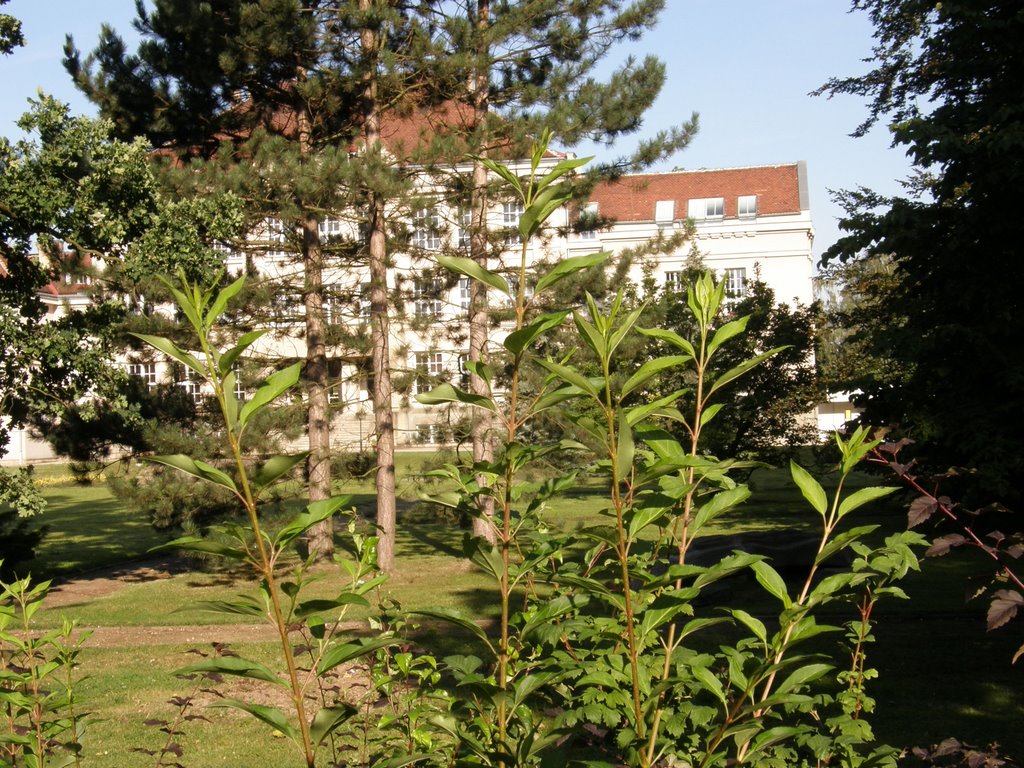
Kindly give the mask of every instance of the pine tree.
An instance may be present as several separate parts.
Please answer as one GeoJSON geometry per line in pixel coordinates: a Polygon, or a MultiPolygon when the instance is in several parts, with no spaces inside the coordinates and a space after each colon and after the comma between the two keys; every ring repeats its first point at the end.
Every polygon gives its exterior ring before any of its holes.
{"type": "MultiPolygon", "coordinates": [[[[587,140],[607,144],[640,129],[644,112],[652,105],[664,82],[664,65],[652,55],[639,62],[630,57],[603,83],[595,79],[595,71],[621,42],[637,39],[656,24],[664,0],[639,0],[625,5],[619,0],[584,0],[567,4],[561,0],[530,1],[464,0],[430,7],[431,28],[441,54],[438,69],[439,98],[464,103],[469,119],[450,129],[457,140],[447,143],[448,159],[456,158],[455,146],[464,147],[475,158],[467,203],[471,214],[470,256],[485,268],[494,259],[494,239],[488,237],[486,222],[493,200],[488,172],[481,160],[499,154],[509,157],[525,157],[531,140],[547,131],[567,150],[587,140]]],[[[579,181],[578,195],[583,199],[596,180],[644,169],[686,147],[697,129],[695,114],[687,121],[644,140],[633,154],[597,166],[579,181]]],[[[469,315],[469,360],[476,362],[485,359],[490,319],[486,285],[472,280],[469,315]]],[[[488,461],[492,456],[492,438],[487,415],[473,414],[473,461],[488,461]]],[[[486,496],[481,501],[481,519],[474,520],[474,534],[493,537],[493,528],[486,519],[492,512],[486,496]]],[[[486,396],[486,383],[474,373],[470,377],[470,391],[486,396]]]]}
{"type": "MultiPolygon", "coordinates": [[[[326,213],[348,208],[353,188],[348,151],[359,131],[363,93],[354,66],[358,40],[349,24],[352,3],[324,9],[319,3],[272,0],[263,3],[232,0],[198,5],[178,0],[160,0],[149,13],[140,5],[136,25],[144,38],[136,54],[128,54],[120,37],[105,27],[98,47],[84,63],[69,40],[66,65],[80,87],[124,135],[144,135],[162,152],[173,153],[177,164],[187,166],[192,184],[200,189],[229,187],[243,196],[253,216],[249,231],[259,231],[261,222],[281,220],[279,228],[262,224],[266,239],[284,239],[294,251],[300,265],[307,412],[309,498],[311,502],[331,495],[328,378],[323,276],[327,260],[320,225],[326,213]]],[[[324,558],[334,550],[329,523],[312,530],[308,544],[312,553],[324,558]]]]}

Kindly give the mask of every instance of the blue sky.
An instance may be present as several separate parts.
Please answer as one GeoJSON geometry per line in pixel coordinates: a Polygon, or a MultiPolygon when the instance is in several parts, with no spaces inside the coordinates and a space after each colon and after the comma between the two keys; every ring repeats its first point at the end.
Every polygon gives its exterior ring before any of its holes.
{"type": "MultiPolygon", "coordinates": [[[[847,135],[863,120],[867,109],[860,99],[843,96],[831,100],[807,95],[831,76],[861,74],[870,66],[862,61],[871,54],[871,29],[862,13],[849,14],[846,0],[733,0],[729,2],[697,2],[693,0],[670,0],[657,28],[636,44],[616,52],[616,60],[653,53],[667,64],[668,82],[660,98],[645,120],[646,133],[683,121],[694,111],[700,112],[701,131],[688,149],[657,170],[730,167],[807,161],[816,236],[814,246],[816,257],[840,235],[835,219],[842,213],[829,199],[828,190],[866,186],[884,193],[895,193],[909,166],[900,150],[892,150],[884,127],[859,140],[847,135]]],[[[74,112],[93,113],[91,106],[75,90],[60,63],[65,32],[73,34],[82,51],[95,46],[101,23],[107,22],[128,37],[135,0],[12,0],[1,10],[22,20],[28,46],[0,59],[0,135],[17,136],[15,121],[39,88],[71,104],[74,112]]]]}

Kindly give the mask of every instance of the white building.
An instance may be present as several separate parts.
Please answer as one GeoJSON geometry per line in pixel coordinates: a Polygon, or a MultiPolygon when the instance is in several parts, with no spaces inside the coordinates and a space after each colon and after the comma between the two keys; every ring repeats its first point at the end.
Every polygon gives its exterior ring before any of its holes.
{"type": "MultiPolygon", "coordinates": [[[[595,231],[573,232],[574,214],[565,208],[552,214],[547,234],[528,244],[529,264],[600,251],[615,253],[641,245],[660,233],[668,235],[685,230],[687,219],[694,221],[696,245],[705,265],[727,281],[730,295],[739,295],[755,274],[774,289],[779,302],[812,302],[812,228],[804,162],[785,165],[633,175],[597,186],[585,209],[609,224],[595,231]]],[[[467,346],[468,280],[443,273],[431,259],[438,253],[456,253],[468,247],[465,212],[448,204],[438,189],[437,202],[405,214],[410,236],[407,252],[393,252],[388,291],[399,300],[390,324],[396,437],[398,447],[451,442],[455,415],[445,408],[422,406],[413,397],[446,378],[460,385],[467,346]]],[[[369,390],[369,368],[367,356],[350,343],[329,347],[330,401],[335,406],[331,443],[341,451],[372,447],[372,421],[369,390]]],[[[369,276],[365,268],[329,267],[325,275],[327,321],[353,339],[367,333],[369,276]]],[[[264,276],[285,279],[302,271],[287,245],[291,235],[279,221],[270,220],[253,237],[246,254],[224,248],[227,269],[240,273],[248,261],[264,276]]],[[[256,353],[285,359],[304,357],[302,306],[298,294],[274,307],[273,330],[256,353]]],[[[513,203],[497,203],[487,224],[496,234],[492,268],[512,276],[522,249],[514,230],[522,209],[513,203]]],[[[174,378],[198,399],[203,396],[199,385],[157,358],[136,357],[128,361],[129,371],[151,385],[174,378]]],[[[658,286],[671,288],[678,281],[694,245],[690,241],[647,262],[648,274],[658,286]]],[[[358,241],[358,223],[354,217],[327,217],[320,226],[328,250],[336,243],[358,241]]],[[[635,264],[629,278],[639,285],[644,277],[642,265],[635,264]]],[[[496,326],[491,343],[498,349],[505,331],[496,326]]],[[[526,163],[511,166],[521,174],[528,170],[526,163]]],[[[561,157],[551,153],[551,164],[561,157]]]]}

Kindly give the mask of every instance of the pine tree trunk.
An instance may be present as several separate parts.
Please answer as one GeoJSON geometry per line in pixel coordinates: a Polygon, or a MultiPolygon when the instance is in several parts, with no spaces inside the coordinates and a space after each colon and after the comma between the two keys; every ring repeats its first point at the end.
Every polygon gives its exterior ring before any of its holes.
{"type": "MultiPolygon", "coordinates": [[[[385,573],[393,572],[395,565],[396,505],[394,452],[395,448],[390,368],[389,329],[384,202],[380,194],[371,190],[367,212],[370,283],[370,312],[373,384],[372,395],[375,426],[377,467],[375,482],[377,500],[376,521],[379,539],[377,553],[378,567],[385,573]]],[[[365,27],[361,32],[363,55],[370,64],[364,76],[364,150],[369,158],[379,151],[379,121],[375,69],[380,42],[377,31],[365,27]]],[[[371,8],[372,0],[359,0],[360,11],[365,12],[371,8]]]]}
{"type": "MultiPolygon", "coordinates": [[[[487,217],[489,202],[487,193],[488,169],[478,160],[474,160],[471,196],[472,221],[470,246],[471,258],[486,269],[488,248],[487,217]]],[[[487,118],[489,72],[485,63],[487,50],[486,33],[490,16],[489,0],[479,0],[477,7],[477,69],[471,84],[475,126],[482,126],[487,118]]],[[[486,363],[489,319],[488,299],[486,285],[473,279],[470,286],[469,333],[469,360],[486,363]]],[[[474,407],[471,414],[471,435],[474,462],[493,461],[492,424],[490,412],[474,407]]],[[[475,536],[482,537],[494,544],[497,540],[497,532],[493,524],[494,498],[481,495],[478,499],[478,516],[473,519],[472,531],[475,536]]],[[[474,374],[470,375],[470,389],[474,394],[489,396],[486,381],[474,374]]],[[[479,156],[486,156],[487,147],[482,146],[476,148],[479,156]]],[[[486,478],[478,476],[478,482],[483,485],[486,478]]]]}
{"type": "MultiPolygon", "coordinates": [[[[309,455],[307,461],[309,502],[315,502],[329,498],[331,493],[330,450],[330,418],[328,396],[328,371],[324,333],[323,269],[324,259],[317,217],[308,213],[301,219],[304,286],[306,357],[304,376],[307,387],[307,429],[309,441],[309,455]]],[[[328,519],[311,528],[305,536],[309,553],[318,561],[330,559],[334,552],[333,519],[328,519]]],[[[311,151],[308,114],[300,108],[300,149],[304,154],[311,151]]]]}

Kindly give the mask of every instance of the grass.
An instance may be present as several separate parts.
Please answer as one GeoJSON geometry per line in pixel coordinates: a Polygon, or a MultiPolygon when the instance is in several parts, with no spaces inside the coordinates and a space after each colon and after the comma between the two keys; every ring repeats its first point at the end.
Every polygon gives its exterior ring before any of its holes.
{"type": "MultiPolygon", "coordinates": [[[[1000,741],[1006,754],[1024,757],[1024,735],[1018,730],[1024,711],[1024,664],[1010,665],[1012,654],[1024,641],[1024,618],[990,634],[984,631],[984,604],[962,602],[964,584],[978,564],[962,554],[925,562],[925,573],[913,576],[904,584],[912,600],[883,604],[877,616],[875,643],[869,647],[869,665],[882,673],[869,690],[879,703],[870,719],[880,741],[898,745],[927,744],[952,736],[977,744],[1000,741]]],[[[182,646],[167,645],[132,648],[89,648],[83,660],[89,677],[80,691],[104,719],[91,728],[89,755],[92,766],[124,765],[124,748],[153,745],[154,733],[139,723],[149,717],[167,718],[166,698],[187,692],[187,686],[169,673],[188,661],[182,646]]],[[[412,499],[413,472],[406,464],[404,513],[398,540],[398,569],[386,590],[406,608],[450,606],[480,617],[494,616],[493,591],[484,575],[468,569],[460,556],[462,532],[456,525],[436,523],[412,499]]],[[[145,523],[120,508],[101,485],[78,487],[56,479],[44,487],[51,506],[45,517],[54,530],[44,543],[35,567],[55,572],[81,569],[138,556],[161,539],[145,523]]],[[[247,583],[226,572],[194,572],[152,582],[126,585],[114,594],[64,609],[87,626],[158,626],[226,623],[227,616],[194,610],[197,600],[227,599],[251,589],[247,583]]],[[[242,767],[287,763],[285,746],[247,718],[217,710],[212,725],[192,722],[185,731],[202,747],[202,757],[184,760],[190,766],[225,764],[242,767]]],[[[755,498],[725,519],[711,533],[754,528],[789,529],[814,525],[814,515],[788,482],[787,473],[758,471],[751,478],[755,498]]],[[[552,519],[569,529],[599,520],[603,499],[593,486],[583,486],[552,511],[552,519]]],[[[875,522],[892,531],[906,523],[897,504],[867,516],[858,515],[857,524],[875,522]]],[[[349,482],[357,507],[372,507],[371,488],[364,482],[349,482]]],[[[436,631],[428,642],[441,653],[449,652],[458,639],[436,631]]],[[[337,586],[333,577],[326,577],[312,589],[325,595],[337,586]]],[[[43,611],[42,625],[53,625],[57,611],[43,611]]],[[[253,654],[271,653],[271,646],[252,645],[253,654]]]]}

